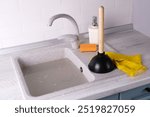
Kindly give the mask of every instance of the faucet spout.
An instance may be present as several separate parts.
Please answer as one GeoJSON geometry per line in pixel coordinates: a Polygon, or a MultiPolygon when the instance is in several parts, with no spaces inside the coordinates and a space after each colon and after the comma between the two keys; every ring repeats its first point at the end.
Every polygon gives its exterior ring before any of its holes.
{"type": "Polygon", "coordinates": [[[54,15],[54,16],[50,18],[49,22],[49,26],[52,26],[53,23],[56,19],[61,18],[65,18],[69,20],[74,26],[76,30],[77,36],[79,36],[79,29],[77,23],[74,19],[74,18],[69,15],[65,14],[56,14],[58,15],[54,15]]]}

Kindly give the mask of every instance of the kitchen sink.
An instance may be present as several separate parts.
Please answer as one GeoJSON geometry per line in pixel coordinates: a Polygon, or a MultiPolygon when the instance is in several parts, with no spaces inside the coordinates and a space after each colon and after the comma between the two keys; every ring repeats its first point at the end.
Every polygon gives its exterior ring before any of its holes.
{"type": "Polygon", "coordinates": [[[94,81],[95,79],[94,75],[92,74],[91,73],[88,69],[69,48],[56,48],[54,49],[47,49],[33,52],[29,52],[19,56],[15,57],[12,58],[12,62],[15,69],[18,80],[23,94],[25,98],[28,97],[36,97],[45,95],[49,94],[63,90],[70,88],[75,87],[94,81]]]}

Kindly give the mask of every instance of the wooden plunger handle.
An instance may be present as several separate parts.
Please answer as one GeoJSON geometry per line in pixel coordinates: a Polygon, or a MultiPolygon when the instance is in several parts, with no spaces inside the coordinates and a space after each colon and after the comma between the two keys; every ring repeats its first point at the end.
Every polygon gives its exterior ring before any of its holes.
{"type": "Polygon", "coordinates": [[[99,53],[103,53],[104,51],[104,8],[102,5],[99,9],[99,53]]]}

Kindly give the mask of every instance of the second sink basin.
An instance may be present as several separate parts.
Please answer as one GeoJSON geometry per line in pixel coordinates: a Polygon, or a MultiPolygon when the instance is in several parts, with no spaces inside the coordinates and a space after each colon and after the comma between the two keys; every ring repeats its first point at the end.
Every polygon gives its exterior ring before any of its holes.
{"type": "Polygon", "coordinates": [[[46,49],[40,52],[30,52],[18,57],[12,59],[13,63],[20,85],[20,86],[25,97],[32,96],[30,97],[35,97],[44,95],[58,91],[76,86],[90,82],[94,81],[94,77],[88,69],[78,58],[70,49],[66,48],[56,48],[52,50],[46,49]]]}

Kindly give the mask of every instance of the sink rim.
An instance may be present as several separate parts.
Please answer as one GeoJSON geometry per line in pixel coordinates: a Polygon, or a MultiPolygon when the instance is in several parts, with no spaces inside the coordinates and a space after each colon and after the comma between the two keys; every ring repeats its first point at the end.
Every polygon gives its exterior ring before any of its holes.
{"type": "MultiPolygon", "coordinates": [[[[56,91],[48,93],[43,95],[37,96],[36,97],[31,95],[25,80],[24,77],[23,72],[20,66],[20,63],[18,62],[19,58],[19,56],[17,57],[11,57],[11,58],[15,72],[19,83],[19,85],[21,89],[22,94],[25,99],[48,99],[45,97],[49,97],[49,98],[57,96],[62,95],[62,96],[67,93],[70,93],[76,90],[82,90],[80,89],[84,88],[89,85],[89,83],[93,82],[95,80],[95,76],[91,73],[83,62],[71,51],[71,49],[63,47],[64,50],[66,51],[70,51],[73,57],[77,57],[75,58],[82,63],[79,63],[83,65],[81,66],[84,66],[84,69],[87,69],[89,74],[92,74],[90,75],[94,78],[90,81],[88,80],[87,76],[84,75],[85,77],[88,81],[88,82],[78,85],[64,89],[63,89],[56,91]]],[[[74,62],[70,59],[68,59],[72,62],[74,62]]],[[[75,63],[73,63],[76,67],[77,67],[75,63]]],[[[61,47],[60,49],[62,49],[61,47]]]]}

